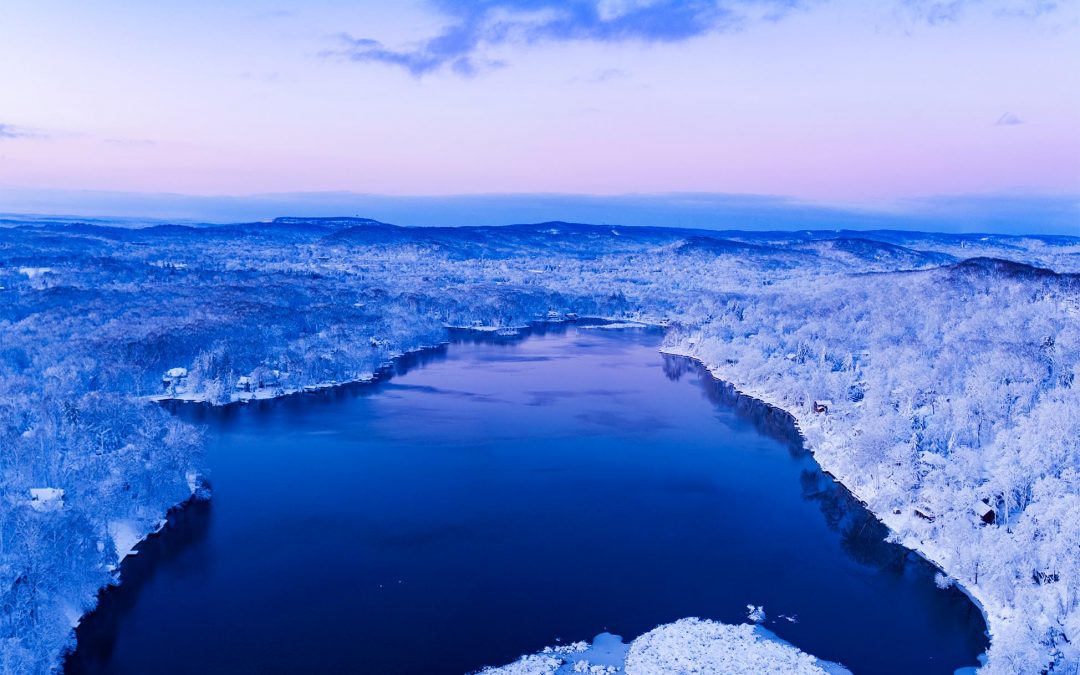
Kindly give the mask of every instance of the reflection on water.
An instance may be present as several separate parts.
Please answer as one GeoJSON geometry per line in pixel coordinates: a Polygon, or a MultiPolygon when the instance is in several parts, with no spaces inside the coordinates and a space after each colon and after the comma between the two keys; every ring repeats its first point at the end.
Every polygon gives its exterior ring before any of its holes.
{"type": "MultiPolygon", "coordinates": [[[[883,572],[903,573],[909,563],[928,571],[933,568],[904,547],[885,541],[889,530],[844,487],[827,474],[815,462],[800,471],[799,480],[804,498],[817,503],[829,527],[840,534],[842,547],[856,562],[874,567],[883,572]]],[[[718,405],[733,410],[740,418],[749,422],[760,433],[774,439],[786,447],[793,457],[799,458],[808,455],[793,419],[789,413],[741,394],[729,383],[714,379],[700,363],[683,357],[664,354],[664,373],[670,379],[678,381],[686,373],[692,373],[701,378],[706,396],[718,405]]]]}
{"type": "Polygon", "coordinates": [[[78,650],[68,657],[66,667],[68,672],[80,672],[82,668],[110,661],[115,643],[115,637],[122,626],[123,620],[130,614],[142,588],[153,579],[155,571],[162,567],[176,562],[181,553],[204,550],[196,545],[206,538],[212,513],[212,501],[193,500],[169,512],[166,526],[160,535],[151,537],[139,544],[137,555],[126,558],[121,565],[122,586],[108,589],[100,594],[98,608],[77,627],[78,650]]]}
{"type": "Polygon", "coordinates": [[[214,501],[175,512],[162,536],[151,539],[124,566],[124,585],[105,593],[102,605],[79,629],[79,648],[67,664],[69,673],[381,672],[458,673],[505,661],[558,640],[588,639],[606,629],[631,637],[686,615],[741,622],[748,603],[765,605],[771,630],[806,650],[864,673],[948,672],[973,663],[985,644],[983,621],[963,594],[934,587],[931,566],[885,540],[885,528],[808,456],[788,414],[741,396],[688,359],[657,354],[657,334],[539,327],[529,339],[475,338],[399,360],[386,374],[390,381],[223,409],[183,405],[177,413],[209,427],[214,501]]]}

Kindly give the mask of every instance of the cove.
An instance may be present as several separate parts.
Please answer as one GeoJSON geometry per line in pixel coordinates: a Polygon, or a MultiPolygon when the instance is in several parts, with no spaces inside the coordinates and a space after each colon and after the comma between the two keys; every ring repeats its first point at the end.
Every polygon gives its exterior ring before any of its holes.
{"type": "Polygon", "coordinates": [[[558,641],[588,640],[604,630],[630,638],[687,615],[740,623],[750,603],[766,607],[766,628],[820,658],[842,663],[856,673],[947,673],[974,664],[986,645],[984,619],[962,592],[935,587],[932,567],[904,548],[884,542],[886,530],[805,452],[788,415],[736,395],[689,360],[659,354],[659,333],[568,327],[538,330],[524,341],[467,340],[396,363],[393,378],[376,384],[227,408],[181,405],[176,413],[207,428],[213,500],[176,511],[162,535],[147,540],[123,566],[123,584],[103,594],[100,608],[84,620],[65,669],[68,674],[217,673],[461,673],[504,663],[558,641]]]}

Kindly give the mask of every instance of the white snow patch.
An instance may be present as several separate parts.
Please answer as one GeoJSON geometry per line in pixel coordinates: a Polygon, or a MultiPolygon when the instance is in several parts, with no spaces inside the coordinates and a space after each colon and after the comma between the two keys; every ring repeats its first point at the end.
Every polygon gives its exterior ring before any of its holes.
{"type": "Polygon", "coordinates": [[[563,659],[547,654],[536,654],[524,656],[512,663],[504,666],[492,668],[486,668],[479,672],[483,675],[554,675],[564,663],[563,659]]]}
{"type": "Polygon", "coordinates": [[[598,635],[591,646],[581,643],[564,647],[548,647],[538,654],[525,656],[510,665],[482,670],[480,675],[571,675],[577,673],[592,675],[655,675],[673,673],[692,675],[757,675],[762,673],[800,675],[851,675],[850,671],[834,663],[820,660],[800,650],[761,627],[750,625],[730,625],[694,618],[686,618],[671,624],[663,625],[641,636],[628,645],[623,644],[620,637],[606,633],[598,635]]]}
{"type": "Polygon", "coordinates": [[[73,628],[77,627],[80,623],[83,615],[81,610],[69,603],[64,603],[62,607],[62,613],[68,624],[73,628]]]}
{"type": "Polygon", "coordinates": [[[40,512],[47,512],[59,510],[63,508],[64,489],[45,487],[47,488],[33,488],[29,490],[30,496],[29,506],[33,509],[40,512]]]}
{"type": "Polygon", "coordinates": [[[121,561],[126,557],[135,553],[134,549],[141,539],[136,522],[132,520],[113,520],[108,523],[108,531],[113,540],[114,545],[117,552],[117,560],[121,561]]]}
{"type": "Polygon", "coordinates": [[[46,267],[19,267],[19,273],[24,275],[31,279],[53,271],[52,268],[46,267]]]}
{"type": "Polygon", "coordinates": [[[757,675],[763,673],[780,673],[802,675],[825,675],[847,671],[837,670],[835,664],[828,664],[829,670],[822,667],[824,663],[789,644],[770,637],[768,633],[750,625],[731,625],[693,618],[688,618],[656,628],[635,640],[630,647],[625,666],[625,675],[652,675],[658,673],[721,673],[733,675],[757,675]]]}

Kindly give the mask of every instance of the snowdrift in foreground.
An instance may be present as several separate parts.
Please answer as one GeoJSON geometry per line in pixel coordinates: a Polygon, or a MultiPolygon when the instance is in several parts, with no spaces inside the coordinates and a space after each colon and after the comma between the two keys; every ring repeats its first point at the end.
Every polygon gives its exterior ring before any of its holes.
{"type": "Polygon", "coordinates": [[[568,675],[576,672],[594,675],[656,675],[673,673],[727,675],[757,675],[764,673],[783,675],[850,675],[849,671],[836,664],[820,660],[779,639],[763,628],[747,624],[733,625],[694,618],[686,618],[673,623],[660,626],[634,640],[627,648],[619,642],[617,636],[600,635],[591,647],[582,643],[546,649],[538,654],[525,656],[512,664],[483,670],[480,675],[568,675]]]}

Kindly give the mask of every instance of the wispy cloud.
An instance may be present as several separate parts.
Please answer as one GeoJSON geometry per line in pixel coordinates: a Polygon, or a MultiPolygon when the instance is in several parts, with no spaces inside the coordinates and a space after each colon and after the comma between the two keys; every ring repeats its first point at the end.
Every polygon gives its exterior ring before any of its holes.
{"type": "Polygon", "coordinates": [[[1060,3],[1054,0],[1016,0],[1011,2],[1002,2],[1004,6],[998,8],[997,13],[1006,16],[1013,16],[1023,18],[1036,18],[1054,12],[1059,9],[1060,3]]]}
{"type": "MultiPolygon", "coordinates": [[[[320,55],[360,63],[377,63],[400,67],[417,78],[445,68],[465,77],[506,64],[483,56],[486,49],[513,43],[524,44],[565,41],[676,43],[718,32],[742,30],[756,22],[776,22],[797,10],[823,4],[828,0],[477,0],[471,3],[458,0],[428,0],[429,4],[448,20],[442,32],[420,42],[402,46],[387,45],[371,36],[357,37],[347,33],[337,36],[338,44],[320,55]]],[[[999,16],[1032,19],[1055,11],[1060,4],[1055,0],[889,0],[885,5],[920,22],[936,25],[955,23],[976,9],[999,16]]]]}
{"type": "Polygon", "coordinates": [[[630,72],[617,68],[602,68],[583,75],[573,77],[567,80],[567,84],[587,84],[592,85],[624,80],[631,76],[630,72]]]}
{"type": "Polygon", "coordinates": [[[966,13],[977,8],[986,9],[998,16],[1020,18],[1036,18],[1058,10],[1059,3],[1054,0],[901,0],[901,6],[917,18],[933,25],[953,23],[962,19],[966,13]]]}
{"type": "Polygon", "coordinates": [[[37,138],[44,138],[46,135],[36,130],[9,124],[0,123],[0,140],[26,139],[37,138]]]}
{"type": "Polygon", "coordinates": [[[904,0],[903,6],[919,19],[934,25],[954,22],[958,20],[967,4],[966,0],[950,0],[946,1],[930,0],[904,0]]]}
{"type": "Polygon", "coordinates": [[[1006,112],[1000,116],[995,123],[995,126],[1011,126],[1020,125],[1025,122],[1015,114],[1006,112]]]}
{"type": "Polygon", "coordinates": [[[589,79],[590,82],[597,83],[601,83],[627,78],[629,74],[624,70],[613,68],[609,68],[595,72],[589,79]]]}
{"type": "Polygon", "coordinates": [[[675,43],[719,31],[739,29],[754,20],[777,20],[790,11],[812,0],[594,0],[489,0],[467,4],[454,0],[435,0],[432,4],[451,21],[442,32],[424,41],[404,48],[392,48],[373,38],[340,35],[338,48],[325,51],[323,55],[355,62],[372,62],[402,67],[414,76],[421,76],[447,67],[462,76],[475,75],[479,70],[503,65],[481,57],[483,48],[512,43],[530,44],[572,40],[606,42],[675,43]]]}
{"type": "Polygon", "coordinates": [[[51,129],[42,129],[4,123],[0,123],[0,141],[11,140],[36,140],[63,141],[67,140],[100,142],[108,145],[121,146],[149,146],[158,145],[157,141],[141,138],[123,138],[97,137],[88,133],[51,129]]]}

